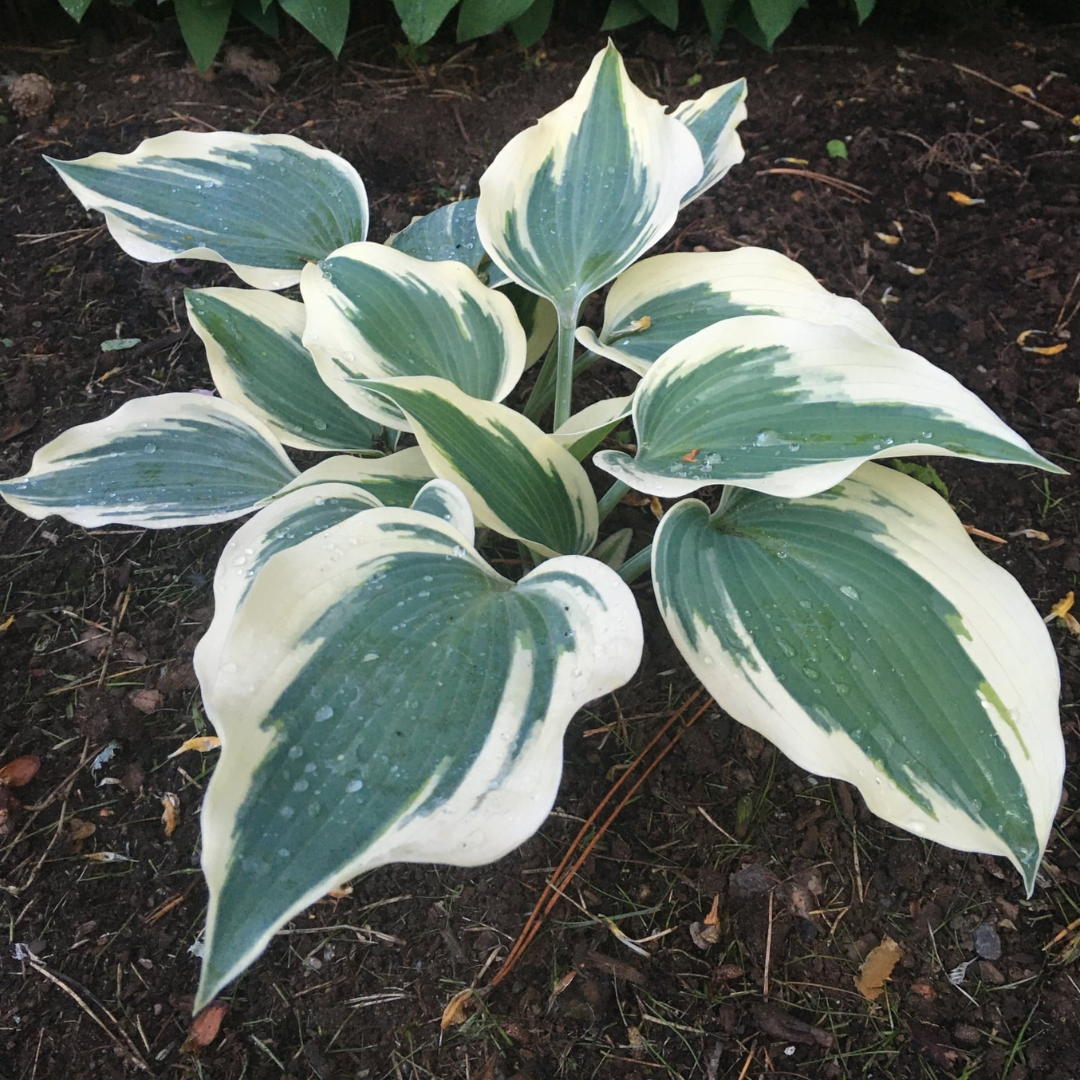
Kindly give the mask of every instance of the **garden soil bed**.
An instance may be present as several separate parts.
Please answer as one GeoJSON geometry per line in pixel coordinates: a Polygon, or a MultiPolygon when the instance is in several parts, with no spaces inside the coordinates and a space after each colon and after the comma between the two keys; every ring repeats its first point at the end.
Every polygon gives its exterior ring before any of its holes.
{"type": "MultiPolygon", "coordinates": [[[[696,685],[659,628],[648,583],[637,585],[653,633],[639,677],[571,724],[558,806],[537,837],[491,868],[385,867],[295,920],[230,992],[219,1034],[199,1055],[185,1049],[206,894],[198,868],[200,803],[216,754],[171,754],[205,728],[190,656],[211,615],[211,578],[230,526],[171,532],[75,528],[56,518],[35,522],[0,511],[0,763],[35,753],[42,768],[9,804],[0,851],[0,1080],[115,1078],[146,1070],[155,1077],[492,1078],[994,1077],[1080,1078],[1080,790],[1080,638],[1053,624],[1063,675],[1062,718],[1070,766],[1064,803],[1032,898],[1007,862],[930,845],[872,818],[853,789],[807,775],[712,706],[681,738],[620,813],[512,973],[443,1030],[439,1018],[458,990],[487,984],[582,821],[696,685]],[[853,984],[864,956],[888,936],[902,954],[883,995],[871,1003],[853,984]],[[166,837],[161,798],[177,795],[180,827],[166,837]]],[[[903,343],[954,374],[1072,477],[934,459],[962,521],[1002,539],[976,542],[1018,578],[1045,615],[1080,579],[1080,315],[1080,146],[1069,141],[1080,106],[1079,30],[1004,21],[925,39],[911,28],[800,23],[772,56],[734,38],[712,53],[703,39],[636,32],[620,40],[633,78],[669,105],[744,74],[750,83],[745,160],[713,193],[688,207],[661,250],[773,247],[799,260],[833,291],[860,298],[903,343]],[[848,161],[827,156],[832,139],[845,139],[848,161]]],[[[386,26],[350,38],[339,64],[305,40],[236,39],[277,70],[253,70],[243,55],[205,80],[189,67],[173,27],[135,23],[119,44],[94,31],[54,48],[0,47],[0,71],[46,75],[56,92],[49,114],[0,126],[0,477],[25,472],[35,449],[71,425],[101,418],[130,397],[211,386],[201,347],[183,317],[183,287],[231,282],[227,270],[207,264],[140,265],[125,256],[41,159],[130,150],[143,138],[182,128],[292,132],[350,158],[368,183],[376,241],[449,198],[475,194],[482,169],[512,134],[568,97],[603,38],[550,35],[544,49],[524,56],[507,36],[408,58],[386,26]],[[140,338],[130,351],[102,352],[103,340],[140,338]]],[[[626,393],[622,373],[596,368],[585,393],[626,393]]],[[[649,528],[650,509],[622,506],[622,523],[649,528]]]]}

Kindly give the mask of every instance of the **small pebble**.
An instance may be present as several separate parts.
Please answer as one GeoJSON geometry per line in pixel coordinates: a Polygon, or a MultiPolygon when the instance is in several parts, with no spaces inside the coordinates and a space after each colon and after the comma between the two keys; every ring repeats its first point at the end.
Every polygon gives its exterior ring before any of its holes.
{"type": "Polygon", "coordinates": [[[976,953],[983,959],[993,961],[1000,959],[1002,952],[1002,948],[1000,938],[995,928],[990,923],[984,922],[973,928],[973,942],[976,953]]]}

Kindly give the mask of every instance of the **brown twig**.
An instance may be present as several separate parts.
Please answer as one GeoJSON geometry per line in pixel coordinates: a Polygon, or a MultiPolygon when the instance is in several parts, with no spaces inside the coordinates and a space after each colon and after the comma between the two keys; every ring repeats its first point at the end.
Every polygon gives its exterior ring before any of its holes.
{"type": "Polygon", "coordinates": [[[702,691],[700,686],[670,717],[614,784],[593,811],[574,838],[545,888],[502,965],[489,984],[489,989],[497,985],[506,977],[537,934],[544,920],[555,906],[597,843],[621,811],[664,757],[677,743],[683,734],[713,703],[711,696],[683,726],[672,739],[654,758],[599,827],[573,863],[568,866],[578,846],[590,830],[604,808],[614,797],[624,783],[657,743],[698,697],[702,691]]]}
{"type": "Polygon", "coordinates": [[[774,914],[774,895],[771,889],[768,896],[768,923],[766,939],[762,997],[767,1002],[769,995],[769,976],[770,972],[774,914]]]}
{"type": "Polygon", "coordinates": [[[26,957],[25,962],[68,995],[97,1023],[129,1061],[137,1068],[149,1074],[151,1070],[131,1039],[121,1027],[113,1014],[86,989],[68,978],[52,972],[41,962],[32,957],[26,957]],[[77,991],[76,987],[92,1001],[116,1027],[116,1032],[112,1031],[77,991]]]}
{"type": "MultiPolygon", "coordinates": [[[[42,696],[52,696],[91,686],[100,686],[98,676],[80,682],[67,684],[48,691],[42,696]]],[[[170,661],[156,661],[110,674],[106,679],[117,679],[132,674],[162,666],[170,661]]]]}
{"type": "Polygon", "coordinates": [[[1040,102],[1029,95],[1018,91],[976,70],[955,62],[951,65],[958,71],[976,78],[1025,102],[1036,107],[1062,121],[1068,122],[1068,118],[1063,114],[1040,102]]]}
{"type": "Polygon", "coordinates": [[[12,850],[24,837],[39,814],[46,809],[58,798],[62,796],[66,803],[70,788],[74,783],[79,773],[91,759],[93,754],[89,752],[90,738],[86,738],[79,763],[73,771],[53,789],[51,793],[41,802],[24,808],[30,812],[30,816],[16,835],[0,851],[0,857],[12,850]]]}
{"type": "Polygon", "coordinates": [[[869,190],[843,180],[810,170],[775,167],[759,171],[756,175],[788,175],[815,180],[836,188],[858,201],[868,204],[872,201],[865,196],[872,194],[869,190]]]}
{"type": "Polygon", "coordinates": [[[130,581],[120,602],[118,610],[112,621],[108,643],[97,684],[99,689],[103,686],[106,680],[108,666],[115,643],[117,633],[125,615],[133,592],[133,585],[130,581]]]}

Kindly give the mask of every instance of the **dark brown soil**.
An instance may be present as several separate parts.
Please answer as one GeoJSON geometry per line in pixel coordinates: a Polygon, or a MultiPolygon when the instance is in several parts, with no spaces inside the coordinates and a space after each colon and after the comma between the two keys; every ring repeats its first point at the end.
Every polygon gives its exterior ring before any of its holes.
{"type": "MultiPolygon", "coordinates": [[[[851,788],[810,778],[715,709],[689,730],[617,819],[514,972],[459,1024],[439,1031],[445,1004],[505,953],[579,824],[694,684],[663,635],[653,635],[639,679],[572,725],[559,806],[536,839],[488,869],[390,866],[298,918],[233,990],[219,1037],[197,1057],[184,1051],[206,893],[198,869],[199,801],[215,755],[168,756],[204,726],[189,660],[211,611],[210,577],[230,527],[158,533],[31,522],[5,509],[0,516],[0,762],[35,753],[42,762],[0,840],[0,918],[9,942],[0,958],[0,1080],[127,1076],[134,1049],[157,1077],[265,1078],[562,1077],[961,1077],[1070,1080],[1080,1077],[1080,939],[1073,921],[1080,915],[1079,638],[1053,626],[1064,678],[1062,716],[1070,764],[1065,799],[1032,900],[1005,862],[928,845],[872,819],[851,788]],[[863,956],[888,935],[903,951],[885,995],[871,1004],[852,983],[863,956]],[[163,794],[179,795],[181,826],[167,839],[161,823],[163,794]],[[719,897],[717,942],[692,936],[719,897]],[[89,762],[115,739],[115,755],[95,772],[89,762]],[[610,926],[643,943],[644,956],[620,942],[610,926]],[[959,986],[947,973],[971,961],[959,986]]],[[[861,298],[898,338],[971,386],[1041,452],[1071,469],[1080,464],[1079,347],[1080,153],[1069,118],[1080,113],[1079,27],[1032,27],[1004,16],[948,38],[883,41],[868,27],[801,25],[771,57],[733,39],[711,59],[703,41],[638,33],[622,41],[633,77],[668,104],[743,74],[750,80],[747,161],[682,219],[664,249],[764,244],[795,256],[834,291],[861,298]],[[867,190],[859,199],[814,178],[773,173],[789,157],[867,190]],[[826,142],[847,139],[849,161],[829,160],[826,142]],[[961,206],[950,191],[985,201],[961,206]]],[[[228,281],[227,272],[205,264],[146,267],[131,261],[75,203],[42,159],[133,149],[140,139],[182,127],[293,132],[352,159],[369,185],[376,240],[460,191],[473,195],[483,167],[511,135],[568,96],[602,39],[552,39],[527,58],[502,37],[463,49],[433,46],[422,62],[398,58],[389,29],[350,40],[339,65],[302,41],[282,50],[260,37],[248,42],[281,70],[272,92],[232,70],[205,81],[192,72],[168,27],[146,27],[120,45],[95,35],[52,49],[0,48],[0,69],[47,75],[57,95],[49,116],[0,126],[0,378],[0,476],[25,472],[34,449],[71,425],[97,419],[131,396],[211,385],[199,344],[184,322],[181,288],[228,281]],[[100,341],[138,336],[137,349],[103,354],[100,341]]],[[[1042,613],[1079,583],[1080,489],[1076,479],[935,460],[963,520],[1009,542],[979,541],[1020,579],[1042,613]]],[[[643,525],[649,511],[622,509],[643,525]]]]}

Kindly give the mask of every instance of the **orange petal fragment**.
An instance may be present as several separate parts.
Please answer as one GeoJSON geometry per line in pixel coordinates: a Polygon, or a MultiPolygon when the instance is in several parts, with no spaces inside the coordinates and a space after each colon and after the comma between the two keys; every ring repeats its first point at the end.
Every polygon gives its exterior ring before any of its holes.
{"type": "Polygon", "coordinates": [[[178,827],[180,820],[180,802],[178,796],[170,791],[163,795],[161,800],[163,808],[162,821],[166,838],[171,837],[178,827]]]}
{"type": "Polygon", "coordinates": [[[1024,347],[1024,351],[1035,354],[1048,357],[1057,355],[1066,350],[1068,343],[1060,343],[1052,346],[1038,347],[1024,347]]]}
{"type": "Polygon", "coordinates": [[[187,740],[175,751],[169,755],[169,759],[174,758],[185,752],[193,750],[202,754],[220,748],[221,742],[220,738],[216,736],[199,736],[187,740]]]}
{"type": "Polygon", "coordinates": [[[970,206],[984,204],[986,200],[979,198],[974,198],[961,191],[949,191],[947,194],[953,201],[963,206],[970,206]]]}
{"type": "Polygon", "coordinates": [[[1070,590],[1064,598],[1055,603],[1051,609],[1051,617],[1065,618],[1070,612],[1074,606],[1075,596],[1074,591],[1070,590]]]}

